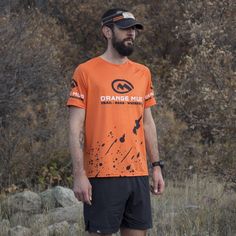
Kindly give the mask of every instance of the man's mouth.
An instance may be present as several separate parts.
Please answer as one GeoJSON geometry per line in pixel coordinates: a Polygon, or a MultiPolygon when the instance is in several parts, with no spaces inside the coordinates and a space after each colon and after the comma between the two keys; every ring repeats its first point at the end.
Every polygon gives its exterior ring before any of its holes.
{"type": "Polygon", "coordinates": [[[127,42],[129,44],[133,44],[134,42],[135,41],[131,38],[127,38],[129,39],[125,39],[124,42],[127,42]]]}

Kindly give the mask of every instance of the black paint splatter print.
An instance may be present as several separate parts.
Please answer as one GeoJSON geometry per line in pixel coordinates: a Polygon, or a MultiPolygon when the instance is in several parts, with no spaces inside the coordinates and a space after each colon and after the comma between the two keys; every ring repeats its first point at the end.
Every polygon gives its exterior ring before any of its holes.
{"type": "Polygon", "coordinates": [[[137,120],[135,120],[135,125],[133,129],[133,133],[137,135],[137,131],[140,127],[140,122],[142,118],[142,116],[139,116],[141,117],[137,120]]]}

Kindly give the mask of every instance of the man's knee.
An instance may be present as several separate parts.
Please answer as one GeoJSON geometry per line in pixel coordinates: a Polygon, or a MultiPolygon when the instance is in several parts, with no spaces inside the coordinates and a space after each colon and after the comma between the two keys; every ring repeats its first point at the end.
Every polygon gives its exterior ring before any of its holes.
{"type": "Polygon", "coordinates": [[[120,229],[121,235],[122,236],[146,236],[147,230],[142,230],[132,229],[126,228],[122,228],[120,229]]]}
{"type": "Polygon", "coordinates": [[[102,234],[92,233],[88,233],[88,236],[112,236],[112,234],[102,234]]]}

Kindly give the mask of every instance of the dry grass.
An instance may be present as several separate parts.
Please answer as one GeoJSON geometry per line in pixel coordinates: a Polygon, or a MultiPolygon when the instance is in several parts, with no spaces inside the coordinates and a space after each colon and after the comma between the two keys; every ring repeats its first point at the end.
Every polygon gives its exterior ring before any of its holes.
{"type": "MultiPolygon", "coordinates": [[[[177,182],[166,180],[166,187],[165,192],[162,196],[156,197],[152,196],[153,216],[153,229],[148,232],[149,236],[157,235],[158,236],[232,236],[236,235],[236,193],[228,188],[225,183],[220,183],[216,181],[216,179],[205,178],[203,179],[195,175],[192,179],[189,179],[182,182],[177,182]]],[[[43,226],[42,222],[38,221],[39,225],[34,225],[31,229],[39,229],[47,226],[47,221],[43,226]]],[[[79,230],[84,229],[82,217],[79,221],[79,230]]],[[[66,236],[63,232],[55,235],[66,236]]],[[[80,231],[79,235],[88,235],[80,231]]],[[[0,229],[1,233],[3,229],[0,229]]]]}
{"type": "Polygon", "coordinates": [[[179,182],[167,181],[167,184],[165,192],[162,197],[156,198],[152,197],[153,215],[153,228],[149,233],[149,235],[167,236],[221,236],[230,236],[236,235],[236,193],[227,189],[226,184],[217,182],[215,179],[203,179],[196,176],[191,179],[183,182],[179,182]]]}

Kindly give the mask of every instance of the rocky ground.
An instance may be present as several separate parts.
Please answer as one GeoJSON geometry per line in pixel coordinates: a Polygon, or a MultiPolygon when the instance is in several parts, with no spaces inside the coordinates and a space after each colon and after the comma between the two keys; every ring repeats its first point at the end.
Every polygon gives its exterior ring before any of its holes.
{"type": "Polygon", "coordinates": [[[83,228],[80,226],[83,225],[81,212],[82,210],[82,205],[75,197],[72,190],[58,186],[47,190],[38,194],[31,191],[26,191],[17,193],[6,198],[1,201],[0,228],[0,236],[27,236],[31,235],[38,236],[65,235],[72,236],[83,235],[83,228]]]}

